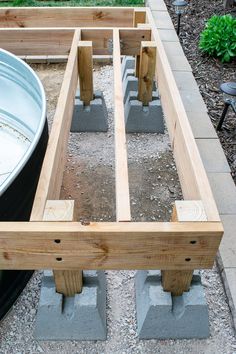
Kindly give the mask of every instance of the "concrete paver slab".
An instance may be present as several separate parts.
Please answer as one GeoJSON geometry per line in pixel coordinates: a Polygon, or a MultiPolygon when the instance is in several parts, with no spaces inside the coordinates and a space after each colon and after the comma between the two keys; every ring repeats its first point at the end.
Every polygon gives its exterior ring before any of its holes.
{"type": "Polygon", "coordinates": [[[236,190],[235,185],[230,173],[208,173],[208,176],[209,180],[215,199],[218,209],[220,214],[236,214],[236,190]]]}

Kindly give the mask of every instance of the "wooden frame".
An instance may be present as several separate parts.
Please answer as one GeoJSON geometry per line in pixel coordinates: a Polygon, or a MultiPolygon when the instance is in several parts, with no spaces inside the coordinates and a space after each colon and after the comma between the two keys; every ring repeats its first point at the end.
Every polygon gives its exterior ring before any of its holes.
{"type": "MultiPolygon", "coordinates": [[[[46,153],[36,194],[30,222],[1,222],[0,227],[0,269],[52,269],[57,270],[94,269],[160,269],[164,271],[177,271],[179,276],[186,279],[181,289],[170,283],[177,273],[165,273],[164,279],[173,293],[180,294],[189,286],[193,269],[208,268],[212,267],[223,233],[223,229],[204,167],[189,124],[188,119],[163,46],[149,9],[125,8],[0,8],[1,27],[0,32],[0,46],[18,55],[68,55],[68,60],[46,153]],[[111,40],[113,44],[114,77],[115,87],[115,147],[116,169],[116,213],[117,221],[112,223],[91,223],[87,225],[72,221],[45,221],[44,216],[46,204],[51,200],[58,200],[62,182],[66,150],[73,109],[74,99],[78,81],[79,63],[78,46],[81,41],[92,41],[93,53],[102,55],[111,54],[111,40]],[[126,141],[125,132],[123,98],[121,75],[121,55],[133,55],[140,59],[140,50],[144,42],[155,49],[156,63],[156,77],[182,189],[185,201],[181,204],[182,211],[175,221],[138,223],[131,222],[126,141]],[[138,21],[147,23],[140,26],[138,21]]],[[[140,63],[150,59],[142,59],[140,63]]]]}

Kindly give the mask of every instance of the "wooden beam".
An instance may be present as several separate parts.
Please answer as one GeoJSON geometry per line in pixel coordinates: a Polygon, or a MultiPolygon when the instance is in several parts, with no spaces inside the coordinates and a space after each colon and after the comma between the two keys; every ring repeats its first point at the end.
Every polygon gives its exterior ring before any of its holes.
{"type": "MultiPolygon", "coordinates": [[[[164,290],[170,292],[174,296],[179,296],[190,289],[193,274],[193,270],[188,270],[184,271],[176,269],[177,270],[166,270],[162,271],[162,285],[164,290]]],[[[180,221],[178,222],[187,221],[207,221],[207,219],[203,205],[201,201],[176,201],[175,204],[172,216],[172,221],[175,222],[180,221]]],[[[195,240],[191,240],[192,244],[194,244],[195,240]]]]}
{"type": "Polygon", "coordinates": [[[144,106],[145,105],[148,105],[152,100],[153,83],[153,79],[155,74],[156,60],[156,46],[155,42],[148,41],[150,42],[141,42],[140,59],[138,87],[138,100],[142,102],[144,106]]]}
{"type": "Polygon", "coordinates": [[[73,29],[57,29],[53,28],[51,29],[43,28],[45,29],[0,29],[0,47],[11,52],[16,55],[68,55],[70,51],[71,46],[75,30],[73,29]]]}
{"type": "MultiPolygon", "coordinates": [[[[67,55],[69,54],[73,38],[74,32],[76,28],[36,28],[32,29],[24,28],[4,28],[0,30],[0,44],[1,48],[10,51],[16,55],[67,55]]],[[[120,31],[120,37],[122,42],[121,55],[136,55],[140,53],[140,44],[142,40],[147,41],[151,39],[151,32],[150,28],[122,28],[120,31]]],[[[113,32],[112,28],[99,28],[99,31],[95,28],[81,28],[81,41],[93,41],[93,55],[110,55],[108,41],[113,39],[113,32]]]]}
{"type": "Polygon", "coordinates": [[[82,100],[85,106],[88,106],[93,99],[94,98],[93,89],[93,51],[92,42],[90,41],[80,41],[78,44],[78,68],[80,87],[80,100],[82,100]]]}
{"type": "Polygon", "coordinates": [[[80,39],[80,31],[76,29],[74,36],[62,85],[57,105],[47,149],[44,160],[36,193],[31,216],[31,221],[42,220],[47,199],[48,200],[59,199],[65,163],[65,158],[74,105],[74,101],[78,80],[78,66],[77,57],[78,43],[80,39]]]}
{"type": "Polygon", "coordinates": [[[202,200],[208,221],[220,221],[219,215],[207,176],[192,132],[184,106],[178,89],[165,51],[161,40],[155,25],[150,9],[147,7],[147,20],[151,26],[153,39],[157,45],[157,55],[156,68],[158,87],[161,97],[161,102],[171,141],[175,159],[184,199],[197,200],[202,200]]]}
{"type": "Polygon", "coordinates": [[[82,225],[78,222],[2,222],[0,230],[0,269],[56,269],[67,270],[90,269],[144,269],[185,270],[211,268],[214,262],[215,256],[219,246],[223,231],[221,223],[217,222],[199,222],[141,223],[137,222],[91,223],[87,225],[82,225]]]}
{"type": "Polygon", "coordinates": [[[113,55],[114,77],[114,109],[115,131],[115,163],[116,185],[116,217],[117,221],[130,221],[131,219],[130,203],[129,188],[128,173],[127,150],[125,130],[125,118],[124,114],[123,93],[122,83],[121,68],[120,38],[119,31],[118,29],[114,29],[113,40],[113,55]]]}
{"type": "MultiPolygon", "coordinates": [[[[54,270],[53,273],[55,282],[56,290],[57,292],[62,294],[65,296],[73,296],[78,293],[82,291],[82,270],[54,270]]],[[[48,200],[45,208],[43,220],[46,221],[75,221],[75,215],[74,200],[48,200]]],[[[61,240],[54,240],[59,244],[61,240]]]]}
{"type": "Polygon", "coordinates": [[[0,10],[0,19],[1,27],[33,28],[42,27],[133,27],[133,14],[134,10],[133,8],[111,7],[32,7],[34,8],[26,7],[13,8],[3,7],[0,10]]]}

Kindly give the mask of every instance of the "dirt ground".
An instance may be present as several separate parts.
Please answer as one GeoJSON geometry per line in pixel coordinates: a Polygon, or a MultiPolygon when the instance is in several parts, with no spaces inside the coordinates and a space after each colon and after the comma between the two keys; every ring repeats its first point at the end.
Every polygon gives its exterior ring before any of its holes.
{"type": "MultiPolygon", "coordinates": [[[[135,295],[134,281],[135,271],[107,271],[107,305],[108,339],[104,342],[97,341],[83,342],[37,342],[33,337],[33,330],[38,301],[42,272],[37,272],[10,313],[0,325],[0,354],[47,353],[87,353],[106,354],[161,353],[165,354],[174,353],[203,353],[236,354],[236,342],[226,298],[217,269],[209,271],[202,271],[202,279],[209,307],[211,337],[206,340],[177,340],[159,341],[153,340],[139,341],[136,332],[135,295]]],[[[61,199],[75,199],[77,206],[77,220],[90,220],[111,221],[115,220],[115,186],[114,163],[113,102],[112,67],[108,66],[96,67],[94,74],[95,82],[95,89],[100,89],[104,92],[109,118],[109,129],[107,133],[76,133],[70,134],[66,165],[61,194],[61,199]]],[[[182,198],[181,191],[167,133],[163,135],[153,134],[131,134],[127,136],[128,144],[128,156],[132,219],[139,221],[147,221],[156,220],[169,221],[174,201],[182,198]]],[[[37,72],[46,90],[49,122],[51,124],[54,113],[65,66],[64,64],[52,65],[33,65],[33,69],[37,72]]]]}

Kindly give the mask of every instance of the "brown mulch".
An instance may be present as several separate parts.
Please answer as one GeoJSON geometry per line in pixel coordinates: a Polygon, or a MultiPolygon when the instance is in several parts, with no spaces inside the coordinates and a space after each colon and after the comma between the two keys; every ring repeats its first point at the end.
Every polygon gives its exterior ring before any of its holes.
{"type": "MultiPolygon", "coordinates": [[[[181,23],[181,29],[180,40],[186,56],[190,64],[204,100],[208,109],[208,113],[215,128],[221,115],[224,105],[221,93],[219,87],[222,82],[236,80],[236,59],[229,63],[223,64],[217,59],[207,56],[200,51],[198,47],[200,33],[203,29],[207,20],[213,15],[222,15],[231,11],[223,9],[223,0],[190,0],[186,14],[182,16],[181,23]]],[[[231,108],[230,108],[221,131],[218,134],[226,156],[232,171],[232,175],[236,184],[236,115],[231,108]]],[[[165,0],[168,10],[173,21],[176,27],[176,16],[173,9],[172,0],[165,0]]],[[[235,16],[236,12],[231,12],[235,16]]]]}

